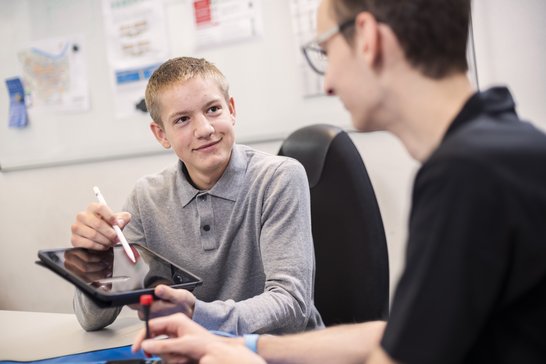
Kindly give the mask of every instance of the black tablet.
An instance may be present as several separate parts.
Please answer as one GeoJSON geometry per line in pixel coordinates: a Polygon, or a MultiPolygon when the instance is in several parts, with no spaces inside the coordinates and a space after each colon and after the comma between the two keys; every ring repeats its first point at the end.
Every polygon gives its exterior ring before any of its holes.
{"type": "Polygon", "coordinates": [[[141,295],[146,294],[153,294],[154,287],[161,283],[176,288],[191,290],[202,283],[200,278],[141,245],[137,244],[130,244],[136,259],[136,263],[131,262],[120,244],[106,251],[99,251],[80,248],[72,248],[41,250],[37,253],[40,261],[36,262],[50,269],[72,283],[101,307],[110,307],[138,303],[141,295]]]}

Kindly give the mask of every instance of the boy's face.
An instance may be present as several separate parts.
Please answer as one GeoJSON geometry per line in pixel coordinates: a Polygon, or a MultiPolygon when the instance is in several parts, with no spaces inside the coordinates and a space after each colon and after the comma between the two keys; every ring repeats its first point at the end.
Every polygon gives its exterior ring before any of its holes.
{"type": "Polygon", "coordinates": [[[158,101],[163,128],[152,122],[152,130],[158,141],[166,148],[172,147],[179,159],[183,161],[194,183],[201,188],[211,188],[210,184],[204,186],[199,182],[206,181],[215,183],[222,175],[230,160],[231,152],[235,139],[234,135],[235,111],[234,102],[232,97],[228,103],[215,80],[197,77],[174,85],[164,90],[159,94],[158,101]]]}

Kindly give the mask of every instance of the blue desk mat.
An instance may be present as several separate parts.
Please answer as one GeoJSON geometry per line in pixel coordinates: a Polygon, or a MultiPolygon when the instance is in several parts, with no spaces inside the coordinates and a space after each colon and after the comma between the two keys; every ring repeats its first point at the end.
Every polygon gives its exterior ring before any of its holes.
{"type": "Polygon", "coordinates": [[[161,362],[159,357],[146,358],[142,351],[135,353],[131,353],[131,345],[86,352],[82,353],[68,355],[34,361],[0,361],[0,364],[38,363],[41,364],[76,363],[97,364],[104,364],[108,361],[120,361],[133,359],[135,363],[156,364],[161,362]]]}

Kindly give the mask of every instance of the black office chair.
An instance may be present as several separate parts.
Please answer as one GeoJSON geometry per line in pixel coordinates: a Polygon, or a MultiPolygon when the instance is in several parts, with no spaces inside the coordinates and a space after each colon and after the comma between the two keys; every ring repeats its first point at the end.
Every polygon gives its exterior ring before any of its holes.
{"type": "Polygon", "coordinates": [[[388,254],[384,229],[378,204],[364,163],[357,149],[347,133],[336,126],[319,124],[304,127],[295,131],[284,140],[278,154],[291,157],[299,161],[306,170],[310,186],[312,227],[316,258],[315,303],[326,325],[367,321],[387,318],[389,302],[389,277],[388,254]]]}

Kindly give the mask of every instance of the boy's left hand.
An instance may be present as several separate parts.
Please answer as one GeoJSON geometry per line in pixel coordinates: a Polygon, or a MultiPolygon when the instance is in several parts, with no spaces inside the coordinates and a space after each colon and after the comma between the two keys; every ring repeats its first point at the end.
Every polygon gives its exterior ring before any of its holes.
{"type": "MultiPolygon", "coordinates": [[[[154,293],[157,298],[153,302],[150,308],[150,318],[165,316],[177,313],[182,313],[191,319],[192,318],[196,300],[195,296],[190,291],[183,289],[177,289],[161,284],[154,288],[154,293]]],[[[141,320],[144,320],[144,314],[139,304],[134,305],[129,305],[130,308],[138,310],[138,315],[141,320]]]]}

